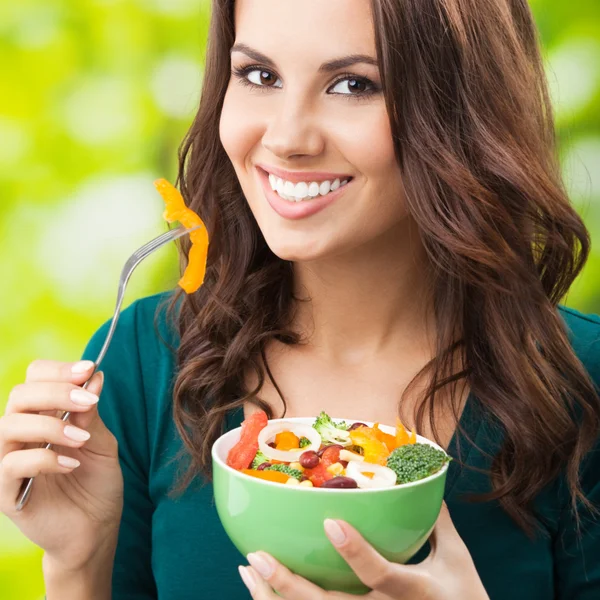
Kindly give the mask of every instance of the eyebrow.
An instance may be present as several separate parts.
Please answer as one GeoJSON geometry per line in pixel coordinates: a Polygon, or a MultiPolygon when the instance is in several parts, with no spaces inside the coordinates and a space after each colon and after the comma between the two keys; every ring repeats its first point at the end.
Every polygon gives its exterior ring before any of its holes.
{"type": "MultiPolygon", "coordinates": [[[[319,73],[330,73],[350,66],[359,63],[363,63],[378,67],[378,61],[369,55],[359,54],[353,54],[325,62],[319,68],[319,73]]],[[[264,54],[242,43],[237,43],[231,49],[230,54],[237,51],[243,53],[254,60],[264,63],[268,67],[275,69],[277,68],[274,61],[264,54]]]]}

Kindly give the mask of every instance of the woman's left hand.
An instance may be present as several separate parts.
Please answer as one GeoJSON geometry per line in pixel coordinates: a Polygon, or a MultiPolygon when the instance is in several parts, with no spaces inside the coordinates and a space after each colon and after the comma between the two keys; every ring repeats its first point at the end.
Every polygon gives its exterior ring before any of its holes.
{"type": "MultiPolygon", "coordinates": [[[[387,561],[351,526],[343,521],[325,520],[325,530],[331,542],[362,582],[373,591],[362,597],[377,600],[405,600],[417,598],[421,600],[489,600],[469,552],[453,524],[447,507],[444,502],[430,539],[431,552],[423,562],[415,565],[402,565],[387,561]]],[[[288,600],[348,600],[357,596],[335,591],[326,591],[305,579],[291,572],[264,551],[247,555],[252,567],[240,567],[240,573],[254,600],[276,600],[282,597],[288,600]]]]}

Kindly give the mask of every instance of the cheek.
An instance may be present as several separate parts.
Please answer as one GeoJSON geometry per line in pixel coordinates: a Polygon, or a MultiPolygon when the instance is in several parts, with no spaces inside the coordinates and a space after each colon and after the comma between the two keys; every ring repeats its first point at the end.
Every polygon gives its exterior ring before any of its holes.
{"type": "Polygon", "coordinates": [[[380,110],[376,116],[369,121],[369,130],[356,143],[357,152],[360,152],[360,157],[356,163],[361,165],[360,169],[368,178],[372,182],[376,182],[378,187],[398,186],[399,167],[396,160],[389,119],[385,110],[380,110]]]}
{"type": "Polygon", "coordinates": [[[236,94],[230,87],[225,96],[219,124],[219,131],[220,139],[225,151],[236,169],[240,166],[240,163],[256,142],[257,136],[261,135],[255,121],[247,118],[247,109],[245,112],[244,105],[239,94],[236,94]]]}

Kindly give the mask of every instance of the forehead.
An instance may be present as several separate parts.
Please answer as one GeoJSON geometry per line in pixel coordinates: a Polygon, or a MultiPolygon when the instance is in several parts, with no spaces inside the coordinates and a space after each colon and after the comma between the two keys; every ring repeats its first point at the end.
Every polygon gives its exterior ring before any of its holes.
{"type": "Polygon", "coordinates": [[[236,42],[249,45],[272,58],[279,64],[291,63],[301,58],[304,65],[317,68],[323,61],[340,55],[360,53],[375,56],[376,52],[370,0],[235,0],[235,24],[236,42]]]}

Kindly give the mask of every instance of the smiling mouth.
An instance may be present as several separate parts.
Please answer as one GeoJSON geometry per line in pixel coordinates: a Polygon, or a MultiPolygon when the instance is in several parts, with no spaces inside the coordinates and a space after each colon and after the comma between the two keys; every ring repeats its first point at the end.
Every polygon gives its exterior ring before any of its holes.
{"type": "Polygon", "coordinates": [[[338,178],[330,180],[316,181],[312,181],[308,180],[295,183],[286,180],[268,172],[263,169],[260,169],[268,179],[269,187],[279,196],[289,202],[303,202],[326,196],[349,183],[354,177],[349,176],[342,179],[338,178]]]}

